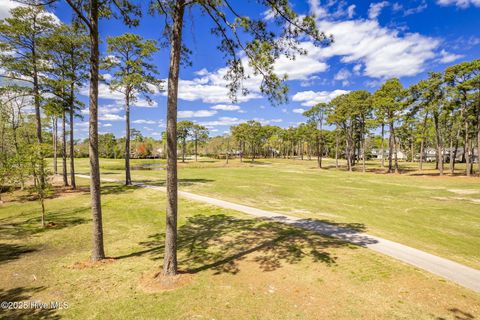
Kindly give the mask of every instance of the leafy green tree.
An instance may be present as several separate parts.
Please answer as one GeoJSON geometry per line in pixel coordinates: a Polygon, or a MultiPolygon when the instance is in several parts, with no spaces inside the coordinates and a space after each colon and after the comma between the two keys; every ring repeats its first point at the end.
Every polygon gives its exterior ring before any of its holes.
{"type": "MultiPolygon", "coordinates": [[[[43,142],[42,133],[41,113],[42,87],[42,74],[47,70],[48,66],[45,59],[45,50],[40,44],[43,38],[47,37],[51,33],[55,27],[55,22],[52,16],[46,13],[43,6],[20,6],[10,10],[11,16],[0,21],[0,63],[5,72],[0,76],[8,80],[9,86],[14,90],[21,88],[24,95],[30,95],[33,99],[35,112],[36,126],[36,137],[38,146],[37,151],[42,153],[40,146],[43,142]]],[[[39,181],[42,186],[45,182],[44,171],[42,167],[44,161],[39,161],[40,168],[39,173],[39,181]]],[[[43,159],[43,154],[39,154],[40,159],[43,159]]]]}
{"type": "MultiPolygon", "coordinates": [[[[145,40],[139,35],[130,33],[126,33],[120,36],[107,38],[107,53],[109,54],[105,60],[105,68],[108,70],[114,70],[113,78],[109,83],[111,90],[120,92],[124,95],[126,122],[126,133],[130,132],[130,106],[138,100],[139,96],[143,96],[149,103],[153,103],[149,95],[155,93],[159,88],[161,82],[155,78],[158,73],[156,68],[151,62],[153,56],[158,50],[155,40],[145,40]]],[[[131,185],[130,160],[130,137],[127,133],[125,141],[125,185],[131,185]]]]}
{"type": "Polygon", "coordinates": [[[198,144],[202,144],[205,143],[208,138],[209,133],[208,129],[204,126],[197,124],[193,124],[191,131],[192,131],[192,136],[194,140],[194,145],[195,161],[197,161],[198,145],[198,144]]]}
{"type": "Polygon", "coordinates": [[[307,117],[312,124],[318,129],[318,135],[316,138],[317,152],[317,159],[318,167],[321,169],[322,165],[323,143],[322,134],[323,123],[328,105],[325,103],[318,103],[310,109],[304,112],[303,115],[307,117]]]}
{"type": "Polygon", "coordinates": [[[182,160],[183,164],[185,162],[186,146],[186,142],[188,138],[192,135],[192,131],[195,124],[191,121],[185,120],[183,121],[178,122],[177,139],[180,141],[182,150],[182,160]]]}
{"type": "Polygon", "coordinates": [[[240,151],[240,162],[243,162],[243,157],[245,150],[245,146],[247,138],[247,134],[248,126],[245,122],[240,124],[232,127],[231,129],[232,135],[237,142],[238,143],[238,147],[240,151]]]}
{"type": "Polygon", "coordinates": [[[394,167],[395,173],[398,173],[397,140],[395,134],[395,122],[400,119],[404,105],[403,100],[405,96],[405,90],[400,82],[396,77],[388,80],[382,85],[380,89],[375,92],[373,96],[373,104],[377,111],[377,116],[383,124],[384,118],[389,127],[389,163],[388,172],[392,172],[392,159],[394,156],[394,167]]]}
{"type": "Polygon", "coordinates": [[[78,115],[78,111],[84,106],[82,102],[76,99],[76,94],[79,88],[88,77],[87,73],[88,59],[88,38],[81,25],[74,23],[70,25],[63,25],[57,26],[52,34],[48,37],[44,39],[43,43],[47,50],[48,58],[50,62],[49,73],[49,78],[47,82],[50,92],[55,95],[57,102],[61,107],[62,125],[62,141],[63,171],[64,182],[67,182],[67,147],[67,141],[66,121],[69,121],[69,150],[68,155],[70,158],[70,184],[72,189],[76,189],[75,169],[74,158],[74,118],[78,115]]]}

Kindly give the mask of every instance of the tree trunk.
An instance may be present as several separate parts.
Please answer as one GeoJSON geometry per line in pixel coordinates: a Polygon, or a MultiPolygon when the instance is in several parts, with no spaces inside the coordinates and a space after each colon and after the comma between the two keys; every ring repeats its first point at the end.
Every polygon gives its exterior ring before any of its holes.
{"type": "Polygon", "coordinates": [[[434,122],[436,135],[437,163],[440,177],[444,175],[443,154],[443,146],[442,142],[440,129],[439,124],[438,115],[435,111],[434,114],[434,122]]]}
{"type": "Polygon", "coordinates": [[[185,163],[185,159],[186,147],[186,138],[183,138],[182,141],[182,163],[185,163]]]}
{"type": "Polygon", "coordinates": [[[389,145],[388,168],[388,173],[391,173],[392,171],[393,150],[394,142],[392,137],[393,133],[393,124],[391,121],[389,124],[389,145]]]}
{"type": "Polygon", "coordinates": [[[126,103],[125,108],[126,106],[126,121],[125,142],[125,151],[124,155],[125,161],[125,185],[128,185],[127,186],[132,184],[131,178],[130,167],[130,96],[130,92],[128,91],[127,90],[125,102],[126,103]]]}
{"type": "Polygon", "coordinates": [[[90,81],[89,104],[89,150],[90,172],[91,178],[90,187],[92,211],[93,233],[93,243],[92,260],[96,262],[105,258],[103,239],[102,212],[101,203],[100,169],[99,166],[98,143],[98,92],[99,70],[99,37],[98,30],[99,4],[98,0],[90,0],[90,22],[91,26],[90,35],[91,46],[90,59],[90,81]]]}
{"type": "Polygon", "coordinates": [[[428,111],[425,115],[423,123],[421,141],[420,150],[419,169],[421,172],[423,169],[424,151],[424,147],[425,135],[428,117],[428,111]]]}
{"type": "MultiPolygon", "coordinates": [[[[477,173],[480,178],[480,110],[478,110],[477,123],[477,167],[478,165],[477,173]]],[[[480,106],[479,107],[480,109],[480,106]]]]}
{"type": "MultiPolygon", "coordinates": [[[[74,107],[73,102],[70,107],[69,116],[70,114],[70,134],[69,149],[70,163],[70,171],[71,189],[76,189],[75,172],[75,166],[74,161],[75,157],[74,150],[74,107]]],[[[73,99],[73,89],[71,93],[72,101],[73,99]]]]}
{"type": "Polygon", "coordinates": [[[197,144],[198,144],[197,140],[197,136],[196,135],[194,140],[195,156],[195,162],[197,162],[197,146],[198,148],[197,144]]]}
{"type": "Polygon", "coordinates": [[[382,123],[381,128],[381,167],[383,168],[385,167],[384,158],[384,127],[385,127],[384,123],[382,123]]]}
{"type": "Polygon", "coordinates": [[[338,129],[338,125],[335,131],[336,142],[335,155],[335,163],[337,170],[338,168],[338,152],[339,144],[338,129]]]}
{"type": "Polygon", "coordinates": [[[62,114],[62,170],[63,182],[63,186],[66,187],[68,186],[67,166],[67,162],[66,141],[66,113],[65,109],[63,109],[62,114]]]}
{"type": "Polygon", "coordinates": [[[57,159],[58,149],[58,132],[57,128],[58,124],[58,119],[56,115],[52,117],[52,130],[53,150],[53,162],[54,174],[57,175],[58,173],[58,163],[57,159]]]}
{"type": "Polygon", "coordinates": [[[466,165],[466,175],[469,176],[471,175],[470,159],[469,140],[469,128],[468,121],[469,120],[465,119],[465,129],[464,154],[466,165]]]}
{"type": "Polygon", "coordinates": [[[40,93],[38,75],[37,63],[36,46],[36,42],[34,38],[32,46],[33,72],[33,86],[34,104],[35,114],[36,132],[38,147],[39,165],[39,178],[40,186],[43,190],[45,186],[45,175],[43,159],[44,157],[42,149],[43,138],[42,137],[42,129],[40,107],[41,107],[40,102],[40,93]]]}
{"type": "Polygon", "coordinates": [[[167,111],[167,195],[166,221],[165,244],[165,249],[163,271],[164,275],[172,276],[177,274],[177,177],[177,131],[177,101],[180,59],[180,55],[182,42],[182,34],[184,10],[185,0],[178,0],[175,6],[173,14],[173,27],[170,40],[171,44],[168,86],[167,111]]]}

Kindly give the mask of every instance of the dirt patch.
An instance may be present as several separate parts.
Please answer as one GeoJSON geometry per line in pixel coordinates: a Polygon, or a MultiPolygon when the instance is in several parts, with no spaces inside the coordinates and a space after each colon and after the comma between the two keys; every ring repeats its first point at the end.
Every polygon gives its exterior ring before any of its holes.
{"type": "Polygon", "coordinates": [[[117,260],[113,258],[106,258],[99,261],[94,262],[90,260],[86,261],[76,262],[72,266],[66,267],[70,269],[81,270],[89,268],[94,268],[112,264],[117,260]]]}
{"type": "Polygon", "coordinates": [[[180,273],[175,276],[164,276],[161,272],[156,271],[143,274],[139,282],[139,288],[147,293],[155,293],[174,290],[179,289],[188,285],[193,281],[193,274],[189,273],[180,273]]]}
{"type": "Polygon", "coordinates": [[[475,194],[480,192],[479,190],[469,189],[448,189],[447,191],[458,194],[464,195],[468,195],[475,194]]]}

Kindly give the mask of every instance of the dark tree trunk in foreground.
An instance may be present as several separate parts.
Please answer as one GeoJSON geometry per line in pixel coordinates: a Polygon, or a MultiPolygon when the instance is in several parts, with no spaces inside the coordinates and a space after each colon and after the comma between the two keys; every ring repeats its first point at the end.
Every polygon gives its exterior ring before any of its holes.
{"type": "Polygon", "coordinates": [[[98,261],[105,258],[103,239],[102,215],[101,200],[100,172],[98,150],[98,92],[99,70],[99,35],[98,28],[99,6],[98,0],[90,0],[90,22],[91,26],[90,35],[91,46],[90,59],[90,81],[89,104],[89,156],[91,181],[90,186],[93,226],[93,242],[92,261],[98,261]]]}
{"type": "MultiPolygon", "coordinates": [[[[57,127],[58,125],[58,120],[57,116],[53,116],[52,123],[52,130],[53,150],[53,161],[54,175],[58,174],[58,163],[57,159],[58,151],[58,131],[57,127]]],[[[15,146],[17,146],[16,139],[14,139],[15,143],[15,146]]],[[[17,151],[18,153],[18,148],[17,151]]]]}
{"type": "Polygon", "coordinates": [[[39,181],[41,189],[43,190],[45,185],[45,178],[44,163],[43,161],[44,157],[42,149],[41,151],[41,146],[43,142],[42,133],[41,115],[40,110],[41,105],[40,100],[40,90],[38,76],[37,61],[36,44],[35,40],[32,45],[33,72],[33,85],[34,105],[35,113],[36,133],[37,141],[39,148],[38,152],[39,160],[39,181]]]}
{"type": "Polygon", "coordinates": [[[172,276],[177,274],[177,177],[177,105],[178,85],[179,75],[180,59],[184,10],[185,0],[178,0],[174,9],[173,16],[173,27],[170,42],[171,40],[170,62],[168,84],[167,115],[167,177],[166,181],[167,193],[166,221],[165,240],[165,249],[163,271],[164,275],[172,276]]]}
{"type": "MultiPolygon", "coordinates": [[[[75,158],[74,151],[74,111],[73,104],[72,102],[71,107],[71,108],[69,112],[70,120],[70,130],[69,149],[70,163],[70,173],[71,187],[72,189],[76,189],[75,175],[75,171],[74,158],[75,158]]],[[[71,92],[73,98],[73,91],[72,93],[71,92]]]]}
{"type": "Polygon", "coordinates": [[[127,186],[132,184],[131,178],[130,167],[130,104],[129,97],[130,93],[128,92],[127,91],[125,100],[126,104],[126,123],[125,148],[125,152],[124,156],[125,160],[125,185],[128,185],[127,186]]]}
{"type": "Polygon", "coordinates": [[[384,150],[384,131],[385,127],[384,123],[382,123],[381,128],[381,165],[383,169],[385,167],[384,150]]]}
{"type": "Polygon", "coordinates": [[[63,185],[64,187],[68,186],[67,167],[67,162],[66,141],[66,114],[65,110],[63,110],[62,115],[62,169],[63,185]]]}

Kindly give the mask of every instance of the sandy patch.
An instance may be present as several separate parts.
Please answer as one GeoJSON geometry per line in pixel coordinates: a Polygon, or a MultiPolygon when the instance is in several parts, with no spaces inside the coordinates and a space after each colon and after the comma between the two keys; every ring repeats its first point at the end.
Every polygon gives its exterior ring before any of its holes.
{"type": "Polygon", "coordinates": [[[480,193],[480,191],[479,190],[471,189],[448,189],[447,191],[458,194],[464,195],[468,195],[480,193]]]}
{"type": "Polygon", "coordinates": [[[156,271],[143,274],[139,282],[139,288],[147,293],[155,293],[175,290],[183,287],[191,283],[193,279],[193,274],[187,273],[181,273],[175,276],[164,276],[161,272],[156,271]]]}

